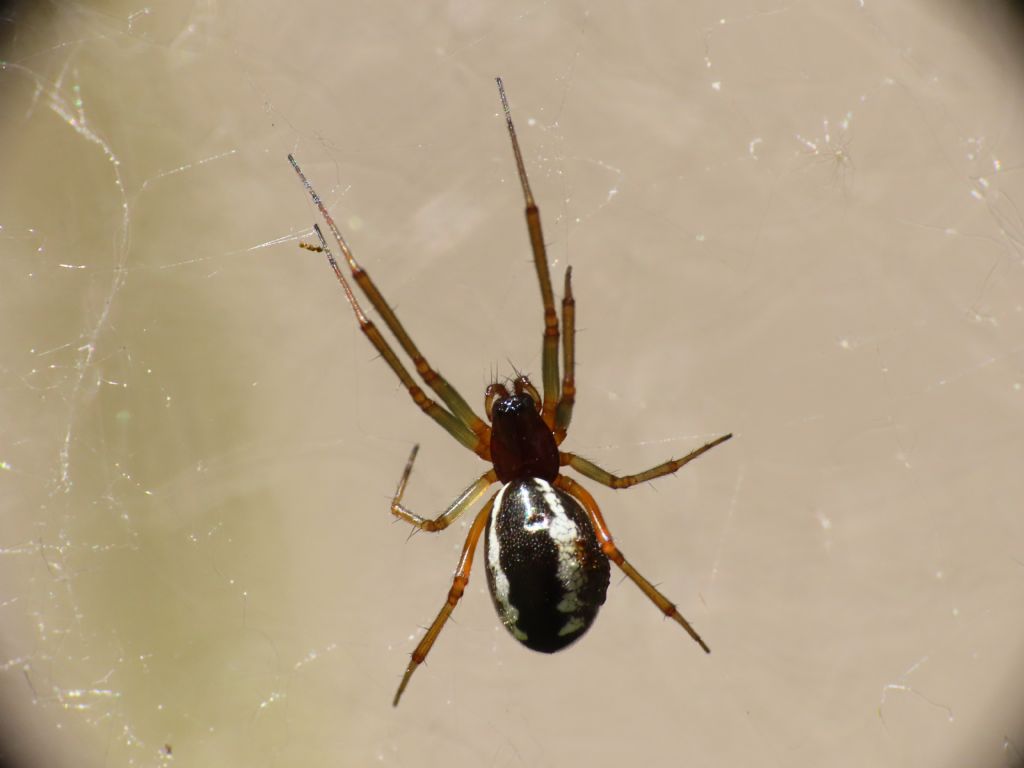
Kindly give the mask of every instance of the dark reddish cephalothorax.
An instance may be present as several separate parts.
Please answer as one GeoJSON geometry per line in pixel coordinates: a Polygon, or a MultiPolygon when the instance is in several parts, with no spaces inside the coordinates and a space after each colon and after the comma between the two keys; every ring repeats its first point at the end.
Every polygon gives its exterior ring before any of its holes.
{"type": "Polygon", "coordinates": [[[596,502],[586,489],[559,470],[567,465],[584,476],[613,489],[621,489],[676,472],[681,466],[733,436],[727,433],[679,459],[669,460],[641,473],[618,477],[580,456],[558,450],[568,431],[575,399],[575,303],[571,288],[571,268],[566,270],[562,306],[563,330],[560,334],[539,214],[529,183],[501,78],[497,82],[526,205],[526,219],[543,305],[544,329],[542,352],[543,397],[524,375],[515,379],[511,393],[500,383],[487,387],[484,410],[490,424],[481,419],[450,384],[430,366],[364,269],[358,264],[328,211],[293,157],[288,157],[331,231],[356,282],[412,362],[416,372],[444,405],[426,395],[393,349],[363,311],[318,226],[313,226],[323,251],[342,286],[362,330],[407,389],[414,402],[453,437],[492,466],[460,494],[443,513],[432,519],[419,517],[401,503],[419,447],[413,448],[392,502],[391,513],[425,532],[443,530],[484,495],[493,483],[502,486],[484,505],[471,524],[445,604],[415,649],[393,700],[396,706],[416,668],[423,662],[467,586],[477,542],[485,534],[486,569],[491,596],[503,624],[516,639],[533,650],[551,653],[568,646],[587,631],[605,600],[612,560],[666,615],[681,625],[706,652],[710,650],[677,608],[628,562],[613,541],[596,502]],[[558,354],[561,340],[563,377],[560,382],[558,354]]]}

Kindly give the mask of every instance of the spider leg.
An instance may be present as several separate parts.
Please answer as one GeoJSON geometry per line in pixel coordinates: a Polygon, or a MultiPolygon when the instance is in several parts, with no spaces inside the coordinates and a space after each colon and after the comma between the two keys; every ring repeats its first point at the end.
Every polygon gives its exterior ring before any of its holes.
{"type": "Polygon", "coordinates": [[[449,617],[463,595],[469,579],[475,548],[484,529],[495,499],[492,497],[476,516],[465,541],[457,568],[445,603],[424,636],[416,647],[393,700],[393,707],[397,705],[415,670],[425,659],[449,617]]]}
{"type": "Polygon", "coordinates": [[[618,476],[575,454],[566,452],[560,452],[561,464],[570,466],[585,476],[613,489],[624,489],[675,472],[683,466],[714,447],[732,438],[732,433],[722,436],[698,448],[680,459],[672,459],[640,473],[622,476],[618,476]]]}
{"type": "Polygon", "coordinates": [[[567,476],[559,475],[553,484],[568,493],[581,503],[595,531],[604,554],[617,565],[666,616],[677,622],[707,654],[711,651],[690,623],[682,616],[674,605],[628,562],[615,544],[595,500],[585,488],[567,476]]]}
{"type": "Polygon", "coordinates": [[[489,455],[489,447],[481,437],[476,435],[459,419],[426,395],[417,384],[396,354],[373,323],[364,313],[327,244],[318,225],[314,225],[314,230],[321,243],[320,249],[324,252],[330,265],[343,288],[350,305],[355,313],[360,329],[402,382],[416,405],[463,445],[480,456],[489,455]]]}
{"type": "Polygon", "coordinates": [[[557,404],[555,418],[555,438],[558,445],[565,439],[571,419],[576,395],[575,378],[575,302],[571,287],[571,278],[572,270],[571,266],[566,269],[562,308],[563,332],[562,330],[563,374],[560,399],[557,404]]]}
{"type": "Polygon", "coordinates": [[[401,504],[402,500],[420,445],[414,445],[392,500],[391,509],[392,514],[406,521],[420,530],[428,532],[437,532],[445,529],[482,496],[490,486],[498,480],[493,469],[484,474],[464,490],[449,506],[445,511],[433,519],[420,517],[401,504]]]}
{"type": "MultiPolygon", "coordinates": [[[[447,419],[441,425],[462,443],[482,457],[486,458],[489,444],[489,427],[475,413],[453,386],[430,366],[409,335],[368,274],[356,261],[348,245],[325,206],[293,156],[289,154],[288,159],[329,227],[350,269],[351,275],[414,364],[416,370],[423,380],[440,398],[454,419],[465,429],[456,434],[451,421],[447,419]],[[475,438],[471,441],[466,440],[465,430],[475,438]]],[[[347,281],[327,247],[322,234],[318,231],[318,236],[332,268],[344,288],[364,332],[410,391],[419,406],[426,410],[410,385],[411,377],[381,335],[365,317],[355,300],[347,281]]]]}
{"type": "Polygon", "coordinates": [[[539,211],[530,188],[509,105],[501,78],[496,78],[526,205],[525,213],[543,305],[544,329],[542,352],[543,392],[542,417],[549,428],[555,425],[555,413],[559,398],[559,375],[558,364],[559,324],[555,306],[539,211]]]}

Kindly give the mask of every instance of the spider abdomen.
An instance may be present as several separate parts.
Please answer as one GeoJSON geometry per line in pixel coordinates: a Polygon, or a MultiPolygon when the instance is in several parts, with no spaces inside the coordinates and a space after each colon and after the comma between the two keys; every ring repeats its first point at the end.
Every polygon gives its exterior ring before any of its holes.
{"type": "Polygon", "coordinates": [[[506,483],[495,497],[493,511],[487,523],[485,546],[488,582],[493,602],[501,620],[512,635],[527,647],[541,652],[552,653],[568,646],[587,631],[605,600],[610,577],[609,561],[602,552],[587,514],[573,498],[543,479],[527,478],[506,483]]]}

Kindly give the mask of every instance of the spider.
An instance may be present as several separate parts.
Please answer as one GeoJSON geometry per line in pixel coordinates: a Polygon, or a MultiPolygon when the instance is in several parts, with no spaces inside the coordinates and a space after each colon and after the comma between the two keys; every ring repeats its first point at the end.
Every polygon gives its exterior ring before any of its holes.
{"type": "Polygon", "coordinates": [[[448,527],[498,482],[502,487],[479,510],[470,526],[445,603],[413,652],[392,702],[396,707],[416,669],[422,664],[467,587],[477,543],[484,536],[486,571],[491,597],[501,621],[514,638],[531,649],[551,654],[573,643],[589,629],[605,599],[610,577],[610,561],[615,563],[665,615],[677,622],[706,653],[711,650],[674,605],[628,562],[616,544],[591,493],[561,470],[565,466],[609,488],[623,489],[673,473],[692,460],[733,436],[727,433],[687,454],[636,474],[617,476],[574,453],[558,450],[568,432],[575,401],[575,302],[571,287],[571,266],[565,273],[561,313],[564,330],[560,333],[539,212],[531,191],[503,83],[496,81],[526,206],[525,214],[543,306],[542,395],[523,374],[514,379],[511,392],[500,382],[487,386],[483,405],[488,422],[481,419],[447,380],[431,367],[367,273],[356,261],[327,209],[292,155],[287,156],[335,239],[355,281],[413,363],[416,372],[442,403],[427,395],[383,335],[364,312],[317,224],[313,227],[321,245],[304,247],[325,253],[364,334],[401,381],[416,405],[455,439],[491,466],[436,517],[424,519],[402,503],[419,447],[413,447],[391,502],[391,513],[423,532],[439,532],[448,527]],[[559,379],[559,345],[563,378],[559,379]]]}

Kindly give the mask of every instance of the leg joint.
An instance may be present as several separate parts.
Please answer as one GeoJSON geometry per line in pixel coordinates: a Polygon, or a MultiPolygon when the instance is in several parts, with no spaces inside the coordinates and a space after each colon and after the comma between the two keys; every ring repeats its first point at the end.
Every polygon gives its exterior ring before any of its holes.
{"type": "Polygon", "coordinates": [[[463,576],[456,576],[448,595],[447,602],[453,607],[457,604],[463,595],[466,586],[468,582],[467,578],[463,576]]]}

